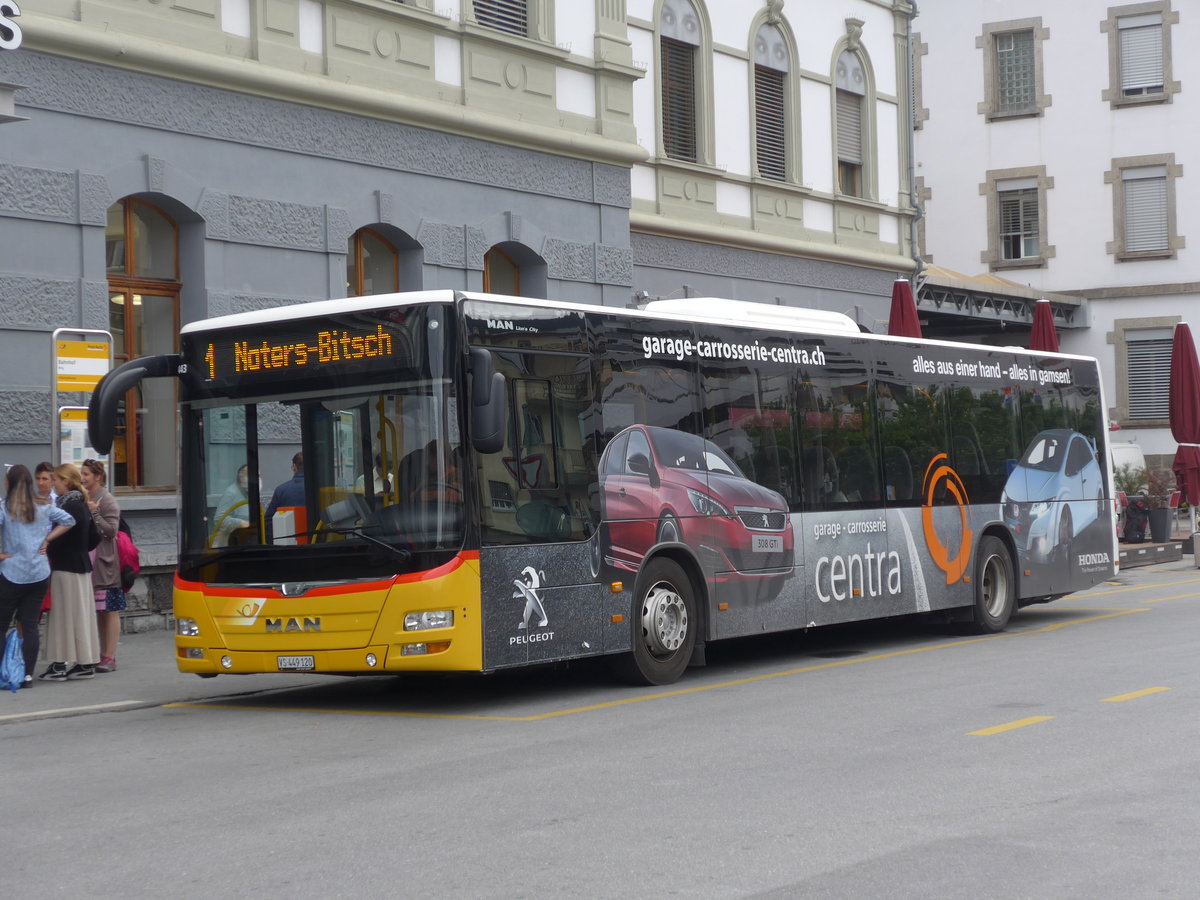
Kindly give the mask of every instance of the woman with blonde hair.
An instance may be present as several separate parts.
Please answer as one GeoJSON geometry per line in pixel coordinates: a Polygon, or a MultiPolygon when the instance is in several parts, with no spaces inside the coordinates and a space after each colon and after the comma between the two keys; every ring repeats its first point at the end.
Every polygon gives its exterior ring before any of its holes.
{"type": "Polygon", "coordinates": [[[85,500],[80,472],[74,465],[64,464],[55,468],[53,478],[57,506],[69,514],[75,522],[68,532],[51,543],[46,551],[51,570],[50,581],[52,600],[47,629],[47,657],[53,662],[39,678],[49,681],[93,679],[100,653],[90,574],[92,567],[89,557],[89,524],[92,518],[85,500]]]}
{"type": "Polygon", "coordinates": [[[93,459],[83,461],[80,472],[88,510],[101,538],[94,551],[92,581],[100,647],[100,660],[95,672],[104,673],[116,671],[115,655],[120,633],[120,612],[127,607],[126,595],[121,583],[117,538],[120,522],[120,510],[117,500],[106,488],[106,475],[103,463],[93,459]]]}
{"type": "Polygon", "coordinates": [[[51,574],[47,558],[47,548],[50,542],[66,534],[75,523],[71,515],[56,506],[38,503],[29,471],[24,465],[13,465],[5,475],[6,499],[0,502],[0,534],[3,540],[4,552],[0,554],[0,625],[7,626],[15,610],[23,637],[23,651],[26,675],[22,687],[30,687],[39,649],[38,619],[51,574]]]}

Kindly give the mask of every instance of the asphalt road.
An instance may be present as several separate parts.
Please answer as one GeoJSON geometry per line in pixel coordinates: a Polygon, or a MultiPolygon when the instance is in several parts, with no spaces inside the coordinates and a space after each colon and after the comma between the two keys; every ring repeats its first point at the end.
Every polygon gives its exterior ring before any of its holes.
{"type": "Polygon", "coordinates": [[[595,663],[485,677],[229,682],[204,682],[206,695],[171,704],[115,706],[94,714],[0,720],[6,775],[0,783],[4,855],[0,881],[7,896],[340,897],[858,897],[1083,898],[1194,897],[1200,832],[1200,716],[1200,572],[1187,563],[1129,570],[1114,582],[1051,605],[1024,609],[1003,636],[971,638],[908,620],[741,641],[710,648],[708,665],[666,689],[620,687],[595,663]]]}

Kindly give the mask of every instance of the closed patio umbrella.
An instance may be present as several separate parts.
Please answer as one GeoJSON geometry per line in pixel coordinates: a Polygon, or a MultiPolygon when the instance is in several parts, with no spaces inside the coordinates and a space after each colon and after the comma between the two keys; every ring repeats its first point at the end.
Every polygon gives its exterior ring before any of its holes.
{"type": "Polygon", "coordinates": [[[1194,531],[1195,522],[1195,510],[1200,501],[1200,365],[1189,324],[1180,323],[1175,326],[1169,381],[1169,418],[1173,437],[1179,444],[1172,466],[1179,487],[1188,500],[1194,531]]]}
{"type": "Polygon", "coordinates": [[[1059,352],[1059,345],[1056,331],[1053,321],[1053,313],[1049,301],[1043,299],[1036,302],[1034,312],[1029,345],[1030,350],[1046,352],[1059,352]]]}
{"type": "Polygon", "coordinates": [[[893,283],[891,306],[888,327],[888,335],[921,338],[922,333],[911,286],[906,279],[898,279],[893,283]]]}

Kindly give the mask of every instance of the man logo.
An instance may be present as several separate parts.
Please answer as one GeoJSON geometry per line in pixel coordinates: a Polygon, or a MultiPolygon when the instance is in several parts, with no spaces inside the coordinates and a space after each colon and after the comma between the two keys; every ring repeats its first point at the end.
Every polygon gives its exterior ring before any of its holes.
{"type": "Polygon", "coordinates": [[[286,622],[282,618],[266,618],[265,623],[265,629],[267,633],[321,632],[321,621],[319,617],[313,618],[304,617],[302,621],[296,617],[287,618],[286,622]]]}
{"type": "Polygon", "coordinates": [[[932,459],[925,473],[922,491],[922,522],[925,539],[933,561],[945,573],[947,586],[959,581],[967,571],[973,539],[973,531],[968,527],[967,508],[970,503],[965,486],[957,473],[948,463],[948,456],[942,452],[932,459]],[[959,510],[961,533],[954,557],[950,556],[951,548],[942,543],[935,529],[934,520],[934,498],[947,495],[952,497],[959,510]]]}

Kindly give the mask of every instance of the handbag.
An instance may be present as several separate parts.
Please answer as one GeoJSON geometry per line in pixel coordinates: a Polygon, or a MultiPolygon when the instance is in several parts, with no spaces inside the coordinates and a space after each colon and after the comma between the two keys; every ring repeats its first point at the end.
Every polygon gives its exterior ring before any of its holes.
{"type": "Polygon", "coordinates": [[[25,678],[25,666],[23,654],[23,641],[21,635],[13,628],[7,632],[3,656],[0,660],[0,686],[15,692],[20,688],[25,678]]]}

